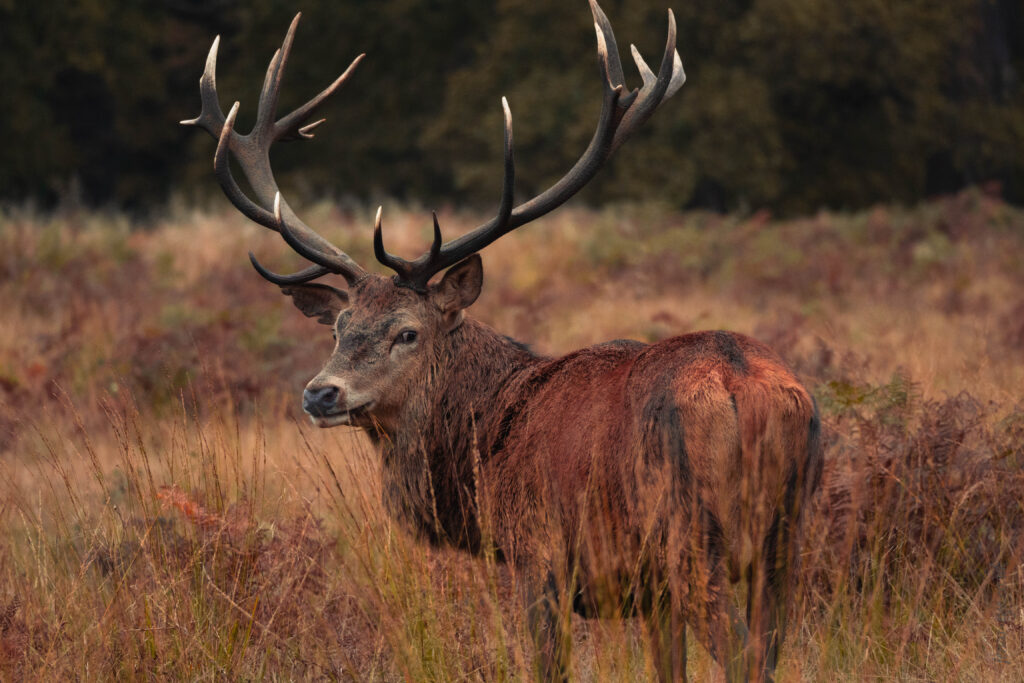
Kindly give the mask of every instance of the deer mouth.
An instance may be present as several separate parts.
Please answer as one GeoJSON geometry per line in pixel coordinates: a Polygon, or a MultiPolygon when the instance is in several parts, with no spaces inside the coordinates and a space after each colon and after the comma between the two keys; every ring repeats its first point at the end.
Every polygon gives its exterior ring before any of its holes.
{"type": "Polygon", "coordinates": [[[320,416],[316,416],[310,415],[311,421],[317,426],[321,428],[328,428],[336,426],[347,425],[359,426],[369,423],[369,412],[373,405],[373,402],[369,402],[356,407],[341,410],[320,416]]]}

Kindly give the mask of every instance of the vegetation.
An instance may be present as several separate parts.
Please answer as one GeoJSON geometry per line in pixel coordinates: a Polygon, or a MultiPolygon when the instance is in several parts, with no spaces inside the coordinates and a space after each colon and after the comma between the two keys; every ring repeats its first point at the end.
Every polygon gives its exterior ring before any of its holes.
{"type": "MultiPolygon", "coordinates": [[[[1024,13],[1014,0],[901,0],[898,4],[867,0],[732,0],[713,3],[674,3],[664,0],[605,0],[626,58],[631,40],[650,58],[663,47],[666,6],[673,5],[679,24],[678,42],[690,81],[588,192],[590,197],[652,198],[682,206],[724,209],[755,207],[796,215],[824,207],[857,208],[881,201],[909,202],[983,181],[1000,180],[1010,201],[1024,201],[1024,13]]],[[[317,155],[288,149],[274,165],[292,178],[287,196],[321,197],[324,190],[365,197],[377,194],[421,202],[494,203],[501,155],[500,95],[507,95],[515,117],[522,191],[530,193],[561,175],[587,144],[599,105],[591,19],[585,2],[353,0],[304,0],[304,19],[285,86],[283,106],[301,102],[326,85],[361,51],[368,55],[341,97],[325,111],[330,124],[317,132],[317,155]]],[[[208,191],[210,140],[173,122],[198,113],[197,80],[213,35],[222,34],[219,79],[226,107],[238,98],[242,130],[252,120],[263,71],[296,9],[288,2],[76,0],[58,5],[0,0],[0,43],[19,58],[0,63],[5,98],[0,124],[0,200],[54,202],[69,195],[97,205],[148,211],[176,192],[208,191]]],[[[640,83],[630,65],[629,83],[640,83]]]]}
{"type": "MultiPolygon", "coordinates": [[[[45,216],[27,209],[0,214],[0,294],[7,303],[0,332],[0,680],[79,678],[449,680],[518,680],[528,676],[530,647],[507,566],[416,543],[388,521],[380,507],[376,458],[361,434],[345,429],[315,430],[300,413],[297,393],[330,349],[330,337],[248,268],[247,247],[283,271],[294,257],[276,236],[231,213],[177,213],[142,231],[118,215],[77,211],[45,216]]],[[[791,222],[626,204],[599,212],[572,209],[496,242],[485,255],[486,285],[472,314],[548,353],[557,353],[619,336],[656,340],[688,330],[725,327],[755,335],[778,349],[814,389],[826,423],[827,472],[807,529],[799,603],[778,674],[780,681],[894,679],[1015,681],[1024,661],[1024,213],[977,190],[911,208],[880,206],[857,214],[824,213],[791,222]]],[[[582,680],[638,680],[653,674],[641,627],[630,621],[576,621],[573,672],[582,680]]],[[[319,202],[300,211],[363,263],[372,263],[369,212],[319,202]]],[[[412,254],[427,241],[429,220],[419,211],[389,214],[389,249],[412,254]]],[[[480,216],[447,211],[440,218],[450,235],[468,229],[480,216]]],[[[690,674],[703,681],[715,667],[704,651],[693,645],[690,674]]]]}

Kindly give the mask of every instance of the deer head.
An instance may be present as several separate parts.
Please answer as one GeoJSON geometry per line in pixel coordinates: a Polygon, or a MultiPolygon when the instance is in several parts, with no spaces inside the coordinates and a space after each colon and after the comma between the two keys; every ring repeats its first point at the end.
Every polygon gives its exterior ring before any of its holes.
{"type": "Polygon", "coordinates": [[[265,269],[250,252],[251,263],[264,278],[280,286],[304,314],[332,327],[336,340],[335,350],[322,371],[305,387],[303,407],[318,426],[388,424],[402,411],[412,393],[438,368],[462,322],[464,310],[476,300],[482,284],[481,250],[501,236],[552,211],[578,192],[597,172],[613,152],[686,80],[675,45],[676,31],[673,13],[668,11],[668,36],[657,76],[651,71],[634,46],[631,50],[644,84],[628,92],[611,24],[595,0],[590,0],[594,21],[603,94],[601,111],[592,141],[572,169],[548,189],[523,203],[514,205],[515,172],[511,112],[504,97],[504,174],[501,197],[495,217],[464,235],[445,243],[435,214],[433,242],[429,250],[411,262],[385,251],[380,208],[377,213],[374,235],[374,253],[379,262],[396,273],[391,279],[369,273],[299,219],[282,197],[270,167],[269,150],[274,141],[309,139],[324,119],[308,122],[325,101],[342,87],[362,58],[360,54],[337,80],[310,101],[280,119],[275,119],[279,92],[300,14],[293,20],[283,44],[271,59],[258,103],[256,125],[246,136],[233,129],[239,106],[236,101],[226,116],[220,108],[215,79],[219,36],[212,45],[200,83],[202,110],[198,117],[181,123],[202,127],[218,140],[214,163],[216,177],[231,202],[248,218],[281,234],[282,238],[313,265],[295,274],[281,275],[265,269]],[[257,196],[251,200],[234,180],[228,159],[233,156],[257,196]],[[346,291],[312,281],[331,273],[343,276],[349,286],[346,291]],[[433,285],[430,279],[447,268],[443,277],[433,285]]]}
{"type": "Polygon", "coordinates": [[[386,429],[393,427],[434,368],[440,366],[450,342],[449,336],[462,322],[463,312],[478,296],[482,283],[482,267],[479,255],[474,254],[448,270],[439,283],[430,285],[424,293],[396,285],[390,279],[370,275],[353,284],[347,293],[325,285],[315,284],[290,285],[282,288],[304,314],[332,327],[336,347],[321,372],[308,383],[303,396],[303,407],[317,426],[326,427],[347,424],[370,427],[371,420],[386,429]]]}

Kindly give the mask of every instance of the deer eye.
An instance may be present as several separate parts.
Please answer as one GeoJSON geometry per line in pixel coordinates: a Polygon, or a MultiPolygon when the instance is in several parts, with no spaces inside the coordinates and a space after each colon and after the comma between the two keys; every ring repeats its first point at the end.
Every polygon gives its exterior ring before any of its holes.
{"type": "Polygon", "coordinates": [[[406,344],[412,344],[417,340],[418,334],[416,330],[404,330],[399,333],[395,340],[395,343],[406,344]]]}

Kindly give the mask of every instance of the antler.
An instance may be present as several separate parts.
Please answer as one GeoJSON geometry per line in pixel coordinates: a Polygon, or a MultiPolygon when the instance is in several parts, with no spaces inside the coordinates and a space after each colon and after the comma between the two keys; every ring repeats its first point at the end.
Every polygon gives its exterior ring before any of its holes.
{"type": "Polygon", "coordinates": [[[181,121],[182,125],[195,125],[207,131],[218,141],[214,162],[215,173],[224,192],[235,207],[254,222],[281,233],[286,242],[301,255],[316,264],[293,275],[277,275],[263,268],[250,251],[250,260],[262,276],[279,285],[307,282],[328,273],[341,274],[350,284],[366,275],[366,271],[346,254],[319,235],[301,220],[281,197],[269,160],[269,148],[278,140],[312,139],[313,130],[326,120],[322,119],[306,123],[328,98],[340,89],[365,55],[360,54],[334,82],[309,101],[277,121],[275,117],[284,69],[288,59],[301,12],[292,21],[281,48],[271,58],[259,99],[256,122],[250,134],[243,135],[233,129],[240,103],[235,102],[226,117],[221,109],[216,89],[216,63],[220,37],[215,38],[207,58],[204,72],[200,80],[201,112],[197,118],[181,121]],[[242,191],[232,174],[229,158],[233,154],[256,195],[255,203],[242,191]]]}
{"type": "Polygon", "coordinates": [[[497,213],[489,222],[450,242],[443,244],[437,220],[434,215],[434,237],[431,249],[411,263],[384,250],[381,227],[381,209],[377,213],[374,237],[375,255],[381,263],[396,272],[395,283],[425,292],[429,280],[433,275],[479,251],[503,235],[559,207],[581,189],[597,172],[608,158],[641,125],[651,116],[660,103],[677,91],[686,82],[681,60],[675,48],[676,28],[673,12],[668,10],[668,36],[658,75],[654,75],[633,45],[631,51],[643,81],[642,87],[623,95],[625,80],[611,24],[595,0],[590,0],[594,21],[603,88],[602,108],[594,135],[585,152],[568,173],[541,194],[513,208],[514,174],[511,113],[506,99],[502,98],[504,114],[504,177],[502,194],[497,213]]]}

